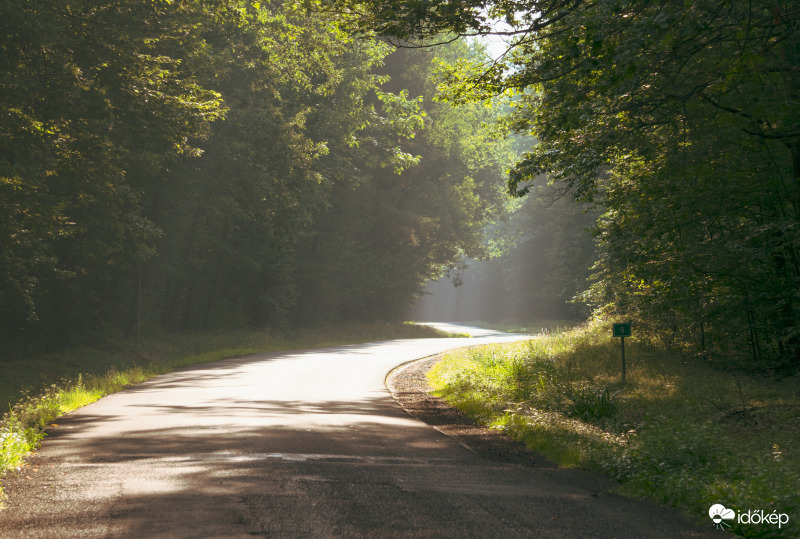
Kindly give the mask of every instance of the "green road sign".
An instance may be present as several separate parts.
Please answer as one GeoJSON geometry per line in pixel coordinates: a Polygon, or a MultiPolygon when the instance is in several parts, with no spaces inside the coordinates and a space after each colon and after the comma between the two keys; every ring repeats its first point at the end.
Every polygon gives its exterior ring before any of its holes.
{"type": "Polygon", "coordinates": [[[631,337],[631,324],[627,323],[614,323],[613,326],[613,337],[631,337]]]}
{"type": "Polygon", "coordinates": [[[624,346],[625,342],[625,337],[631,337],[631,323],[613,323],[612,333],[614,337],[620,337],[621,339],[622,377],[622,382],[624,383],[626,379],[625,348],[624,346]]]}

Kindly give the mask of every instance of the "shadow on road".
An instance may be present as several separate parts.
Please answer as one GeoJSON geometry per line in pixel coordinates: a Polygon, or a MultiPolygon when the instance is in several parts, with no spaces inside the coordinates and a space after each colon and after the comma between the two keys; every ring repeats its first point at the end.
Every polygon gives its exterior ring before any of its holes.
{"type": "MultiPolygon", "coordinates": [[[[4,479],[10,507],[0,515],[0,534],[4,537],[348,537],[641,537],[718,536],[699,531],[669,510],[611,495],[605,478],[575,470],[524,466],[481,458],[422,422],[412,419],[392,400],[383,383],[386,372],[407,358],[432,354],[433,345],[393,342],[237,358],[190,368],[135,386],[63,418],[26,468],[4,479]]],[[[470,339],[442,339],[460,346],[470,339]]]]}

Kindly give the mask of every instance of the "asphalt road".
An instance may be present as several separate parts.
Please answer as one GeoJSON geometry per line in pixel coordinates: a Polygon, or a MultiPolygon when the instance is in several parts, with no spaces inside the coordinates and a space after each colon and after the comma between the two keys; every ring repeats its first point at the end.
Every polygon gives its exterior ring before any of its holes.
{"type": "Polygon", "coordinates": [[[103,399],[63,418],[25,468],[7,477],[3,483],[9,497],[8,508],[0,514],[0,537],[389,537],[666,537],[720,535],[691,525],[671,511],[609,494],[607,481],[595,474],[485,460],[431,427],[408,416],[392,398],[385,385],[386,373],[399,364],[459,346],[519,338],[485,331],[473,339],[419,339],[250,356],[202,365],[159,377],[103,399]]]}

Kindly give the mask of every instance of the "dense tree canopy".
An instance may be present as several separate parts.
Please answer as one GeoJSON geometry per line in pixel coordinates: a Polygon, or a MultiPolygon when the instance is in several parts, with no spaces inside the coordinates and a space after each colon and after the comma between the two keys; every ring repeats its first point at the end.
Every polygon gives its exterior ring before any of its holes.
{"type": "Polygon", "coordinates": [[[552,0],[513,2],[501,0],[452,2],[443,8],[436,2],[376,2],[359,13],[362,26],[378,28],[405,43],[449,31],[456,35],[500,33],[510,37],[509,51],[494,62],[480,65],[467,61],[453,63],[447,76],[448,95],[455,101],[479,100],[506,92],[518,94],[508,126],[533,136],[537,142],[511,172],[510,190],[525,195],[539,174],[546,173],[552,182],[570,186],[577,199],[594,202],[605,209],[596,234],[600,248],[594,285],[584,297],[595,305],[599,315],[616,314],[634,318],[666,336],[694,343],[705,357],[732,356],[784,367],[796,367],[800,361],[798,322],[800,203],[800,4],[794,0],[757,0],[753,2],[614,0],[592,2],[552,0]]]}
{"type": "MultiPolygon", "coordinates": [[[[306,268],[300,289],[300,306],[313,303],[313,298],[325,298],[327,309],[344,317],[365,313],[378,318],[390,313],[401,317],[416,299],[416,292],[425,281],[438,275],[444,266],[453,266],[464,256],[486,255],[481,232],[485,226],[504,211],[505,198],[498,179],[502,178],[504,161],[508,161],[508,145],[480,124],[492,122],[494,112],[479,105],[456,108],[434,101],[436,91],[431,76],[433,52],[400,50],[389,55],[382,71],[389,81],[382,86],[393,98],[378,95],[384,107],[388,104],[411,113],[410,120],[418,122],[416,133],[386,133],[384,129],[368,131],[377,138],[365,141],[372,147],[391,147],[391,140],[401,140],[400,151],[420,162],[398,175],[392,167],[370,158],[374,151],[361,144],[355,151],[342,147],[332,148],[331,155],[338,159],[353,154],[351,175],[357,183],[339,182],[334,185],[328,209],[311,228],[304,244],[305,258],[319,261],[314,267],[306,268]]],[[[456,57],[473,54],[464,44],[455,45],[436,53],[456,57]]],[[[400,124],[408,128],[409,121],[400,124]]]]}
{"type": "MultiPolygon", "coordinates": [[[[481,122],[492,122],[492,111],[480,107],[457,109],[433,101],[433,53],[420,51],[408,57],[371,35],[354,38],[343,27],[355,19],[344,16],[332,18],[314,2],[177,1],[33,0],[25,3],[0,1],[0,111],[0,335],[3,343],[60,345],[93,332],[132,334],[138,331],[189,330],[302,321],[318,323],[345,318],[392,318],[411,302],[423,281],[467,254],[478,255],[483,241],[478,231],[502,205],[503,140],[493,138],[481,122]]],[[[480,51],[456,44],[442,55],[477,55],[480,51]]]]}
{"type": "Polygon", "coordinates": [[[210,124],[225,114],[219,93],[197,84],[196,63],[206,55],[205,44],[195,34],[213,14],[202,11],[183,12],[177,4],[76,2],[4,2],[2,9],[2,77],[0,87],[2,106],[0,164],[0,250],[0,319],[11,334],[27,330],[26,321],[39,319],[50,326],[50,338],[62,339],[68,329],[67,320],[78,319],[113,282],[117,271],[149,255],[157,230],[143,215],[141,192],[132,171],[156,170],[169,160],[199,153],[196,143],[207,134],[210,124]],[[182,60],[173,54],[180,49],[182,60]]]}
{"type": "MultiPolygon", "coordinates": [[[[800,7],[796,0],[713,1],[581,0],[350,1],[256,2],[58,0],[17,3],[0,0],[0,111],[0,333],[6,342],[61,344],[88,331],[187,330],[246,324],[318,323],[345,318],[399,317],[424,281],[459,263],[463,256],[482,257],[490,251],[480,231],[506,209],[498,184],[510,147],[493,124],[499,109],[484,105],[499,96],[511,96],[505,127],[534,141],[511,171],[507,186],[514,195],[542,189],[541,177],[602,213],[594,228],[598,254],[591,286],[580,296],[601,316],[627,316],[659,336],[691,344],[706,357],[735,357],[787,369],[800,364],[800,65],[800,7]],[[508,38],[508,50],[494,59],[456,37],[496,33],[508,38]]],[[[584,218],[569,219],[551,230],[551,220],[530,217],[528,247],[581,226],[584,218]]],[[[519,257],[547,261],[558,272],[572,255],[519,257]]],[[[544,242],[533,251],[559,252],[544,242]]]]}

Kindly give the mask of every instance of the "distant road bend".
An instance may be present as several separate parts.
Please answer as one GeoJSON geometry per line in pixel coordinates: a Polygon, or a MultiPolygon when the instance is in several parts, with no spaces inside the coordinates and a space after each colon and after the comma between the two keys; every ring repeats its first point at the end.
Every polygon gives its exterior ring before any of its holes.
{"type": "Polygon", "coordinates": [[[522,337],[460,326],[475,338],[399,340],[312,350],[273,353],[215,362],[164,375],[105,398],[63,418],[25,468],[4,480],[10,507],[0,514],[0,537],[146,537],[187,538],[210,537],[632,537],[719,537],[710,530],[699,530],[670,511],[607,493],[608,483],[596,474],[486,460],[424,423],[408,416],[385,388],[386,373],[402,363],[466,345],[513,340],[522,337]]]}

